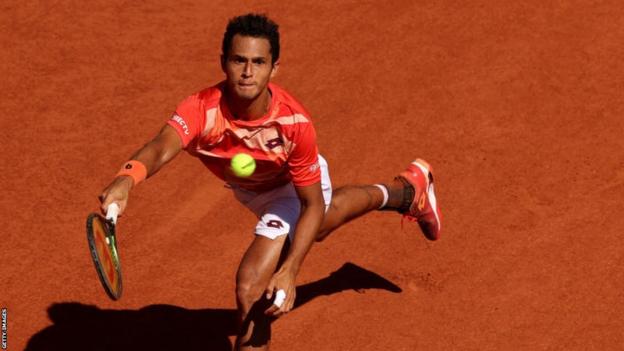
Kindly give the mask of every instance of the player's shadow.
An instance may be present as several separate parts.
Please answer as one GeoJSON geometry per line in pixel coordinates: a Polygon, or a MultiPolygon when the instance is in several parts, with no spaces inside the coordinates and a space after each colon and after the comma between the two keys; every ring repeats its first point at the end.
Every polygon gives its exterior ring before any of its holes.
{"type": "MultiPolygon", "coordinates": [[[[32,336],[25,350],[30,351],[113,350],[117,351],[158,350],[200,350],[231,351],[232,345],[228,337],[236,334],[237,325],[235,309],[210,309],[192,310],[170,305],[152,305],[136,310],[103,310],[91,305],[76,303],[54,303],[48,309],[49,317],[53,324],[32,336]]],[[[297,287],[296,308],[320,296],[333,294],[346,290],[355,290],[361,292],[366,289],[381,289],[397,293],[403,291],[398,286],[377,274],[351,263],[346,263],[339,270],[320,280],[297,287]]]]}

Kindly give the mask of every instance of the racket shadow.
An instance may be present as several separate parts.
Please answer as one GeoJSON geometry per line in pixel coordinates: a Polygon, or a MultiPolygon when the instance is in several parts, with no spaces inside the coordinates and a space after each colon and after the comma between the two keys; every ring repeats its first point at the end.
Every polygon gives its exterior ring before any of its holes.
{"type": "MultiPolygon", "coordinates": [[[[152,305],[136,310],[104,310],[94,306],[73,302],[52,304],[48,309],[48,315],[53,324],[32,336],[24,350],[28,351],[113,350],[117,351],[156,350],[202,350],[231,351],[233,347],[228,337],[237,334],[237,314],[235,309],[209,309],[191,310],[171,305],[152,305]]],[[[401,288],[377,274],[351,263],[346,263],[337,271],[322,279],[297,287],[297,297],[295,309],[318,297],[330,295],[346,290],[355,290],[361,292],[368,289],[381,289],[396,293],[401,292],[401,288]]]]}

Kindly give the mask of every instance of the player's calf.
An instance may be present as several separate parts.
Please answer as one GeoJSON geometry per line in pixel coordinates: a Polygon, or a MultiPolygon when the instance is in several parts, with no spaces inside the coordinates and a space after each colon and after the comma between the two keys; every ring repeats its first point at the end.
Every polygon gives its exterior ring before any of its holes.
{"type": "Polygon", "coordinates": [[[338,188],[333,191],[332,200],[326,212],[318,234],[316,238],[317,242],[323,241],[331,232],[340,226],[360,216],[380,207],[383,198],[376,186],[370,185],[347,185],[338,188]]]}

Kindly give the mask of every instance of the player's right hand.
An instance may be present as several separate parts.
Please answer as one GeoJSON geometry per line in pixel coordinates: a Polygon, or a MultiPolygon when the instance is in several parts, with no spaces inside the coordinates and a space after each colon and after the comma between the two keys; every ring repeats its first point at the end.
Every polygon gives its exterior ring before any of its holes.
{"type": "Polygon", "coordinates": [[[106,214],[107,209],[110,204],[114,202],[118,204],[120,208],[119,215],[122,215],[126,207],[128,199],[129,192],[133,186],[133,179],[128,176],[119,176],[112,181],[110,185],[105,188],[99,197],[101,204],[100,208],[103,214],[106,214]]]}

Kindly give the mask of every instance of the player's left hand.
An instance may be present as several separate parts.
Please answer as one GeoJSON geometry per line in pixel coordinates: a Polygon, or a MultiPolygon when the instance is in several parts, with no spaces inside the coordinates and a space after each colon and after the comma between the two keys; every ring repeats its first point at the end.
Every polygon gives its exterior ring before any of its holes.
{"type": "Polygon", "coordinates": [[[270,281],[265,293],[266,293],[266,298],[270,300],[274,299],[277,291],[284,290],[286,296],[280,308],[273,303],[264,313],[271,316],[278,317],[290,311],[294,305],[296,294],[295,279],[296,281],[296,273],[284,266],[275,273],[270,281]]]}

